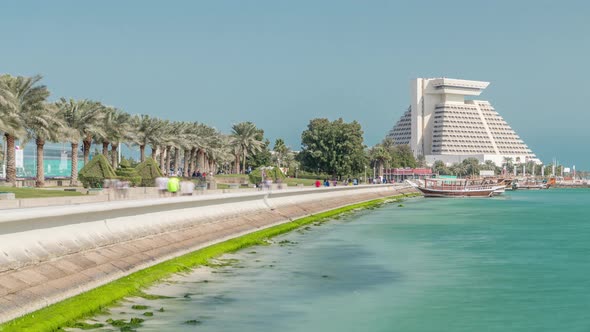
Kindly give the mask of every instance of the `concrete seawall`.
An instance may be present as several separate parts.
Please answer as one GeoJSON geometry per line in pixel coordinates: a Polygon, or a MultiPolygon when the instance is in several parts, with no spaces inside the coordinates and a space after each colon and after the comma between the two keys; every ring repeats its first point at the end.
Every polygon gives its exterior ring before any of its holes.
{"type": "Polygon", "coordinates": [[[116,202],[10,210],[4,210],[0,216],[0,323],[12,319],[117,279],[134,272],[203,247],[251,232],[312,214],[356,203],[403,193],[415,192],[410,188],[393,185],[341,187],[319,189],[315,188],[274,192],[250,192],[246,193],[116,202]]]}

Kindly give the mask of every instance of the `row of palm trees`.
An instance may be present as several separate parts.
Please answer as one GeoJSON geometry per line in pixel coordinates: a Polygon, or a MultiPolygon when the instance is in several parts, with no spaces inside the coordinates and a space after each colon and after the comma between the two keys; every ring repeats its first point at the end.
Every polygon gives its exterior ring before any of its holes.
{"type": "Polygon", "coordinates": [[[199,169],[204,172],[216,172],[219,165],[231,165],[234,173],[240,173],[240,160],[244,170],[247,157],[260,151],[263,144],[257,135],[258,130],[252,122],[244,122],[233,125],[231,134],[225,135],[213,128],[202,123],[171,121],[145,115],[131,115],[117,108],[87,99],[78,100],[61,98],[56,102],[47,102],[50,95],[48,88],[40,83],[42,76],[25,77],[21,76],[0,75],[0,131],[4,134],[6,142],[6,182],[15,186],[16,180],[15,145],[17,139],[23,144],[29,141],[34,141],[36,145],[37,164],[36,185],[40,187],[44,185],[43,149],[46,142],[69,142],[71,146],[71,185],[78,185],[78,150],[82,144],[84,164],[89,161],[91,145],[96,144],[102,145],[102,154],[109,158],[114,169],[118,166],[118,149],[121,144],[139,146],[141,163],[146,160],[146,147],[151,148],[151,158],[158,161],[161,170],[183,171],[183,176],[190,176],[192,171],[199,169]]]}

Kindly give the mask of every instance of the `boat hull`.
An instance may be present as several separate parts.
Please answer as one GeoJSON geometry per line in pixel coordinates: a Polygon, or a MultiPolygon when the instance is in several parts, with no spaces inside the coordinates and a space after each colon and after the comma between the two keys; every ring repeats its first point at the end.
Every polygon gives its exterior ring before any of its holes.
{"type": "Polygon", "coordinates": [[[491,197],[496,189],[492,188],[488,189],[474,190],[450,190],[438,189],[418,187],[416,188],[421,191],[425,197],[491,197]]]}

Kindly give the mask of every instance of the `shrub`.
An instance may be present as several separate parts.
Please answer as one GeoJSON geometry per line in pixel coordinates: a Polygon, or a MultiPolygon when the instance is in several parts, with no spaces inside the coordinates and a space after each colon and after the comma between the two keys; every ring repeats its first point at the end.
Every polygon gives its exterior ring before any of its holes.
{"type": "Polygon", "coordinates": [[[93,156],[92,160],[80,170],[79,174],[79,178],[85,188],[102,188],[105,179],[113,179],[117,177],[115,172],[110,164],[104,155],[100,154],[93,156]]]}
{"type": "MultiPolygon", "coordinates": [[[[275,182],[279,179],[283,179],[286,177],[285,176],[281,170],[277,167],[272,167],[271,169],[267,169],[266,166],[264,170],[266,177],[266,178],[270,178],[275,182]]],[[[263,169],[259,168],[254,170],[249,174],[249,179],[251,183],[256,184],[261,182],[262,180],[262,170],[263,169]]]]}
{"type": "Polygon", "coordinates": [[[132,168],[128,160],[123,160],[120,164],[118,169],[116,171],[119,180],[124,181],[129,181],[132,186],[138,186],[140,185],[142,181],[142,177],[137,174],[136,169],[132,168]]]}
{"type": "Polygon", "coordinates": [[[140,185],[146,187],[151,187],[155,186],[155,178],[164,176],[157,164],[153,159],[148,157],[145,161],[139,164],[135,169],[135,174],[140,177],[140,185]]]}

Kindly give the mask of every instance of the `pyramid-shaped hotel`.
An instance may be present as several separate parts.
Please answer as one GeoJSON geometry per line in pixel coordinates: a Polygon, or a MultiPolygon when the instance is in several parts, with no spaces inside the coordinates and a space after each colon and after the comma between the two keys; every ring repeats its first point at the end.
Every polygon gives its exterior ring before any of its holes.
{"type": "Polygon", "coordinates": [[[506,158],[512,158],[513,162],[518,163],[531,161],[540,162],[535,155],[516,133],[498,113],[488,101],[474,100],[466,100],[466,97],[477,96],[488,86],[489,82],[442,78],[418,78],[411,82],[411,105],[387,136],[393,139],[396,144],[406,144],[410,146],[416,157],[423,155],[429,165],[439,160],[449,164],[473,157],[483,162],[490,160],[500,167],[506,158]]]}

